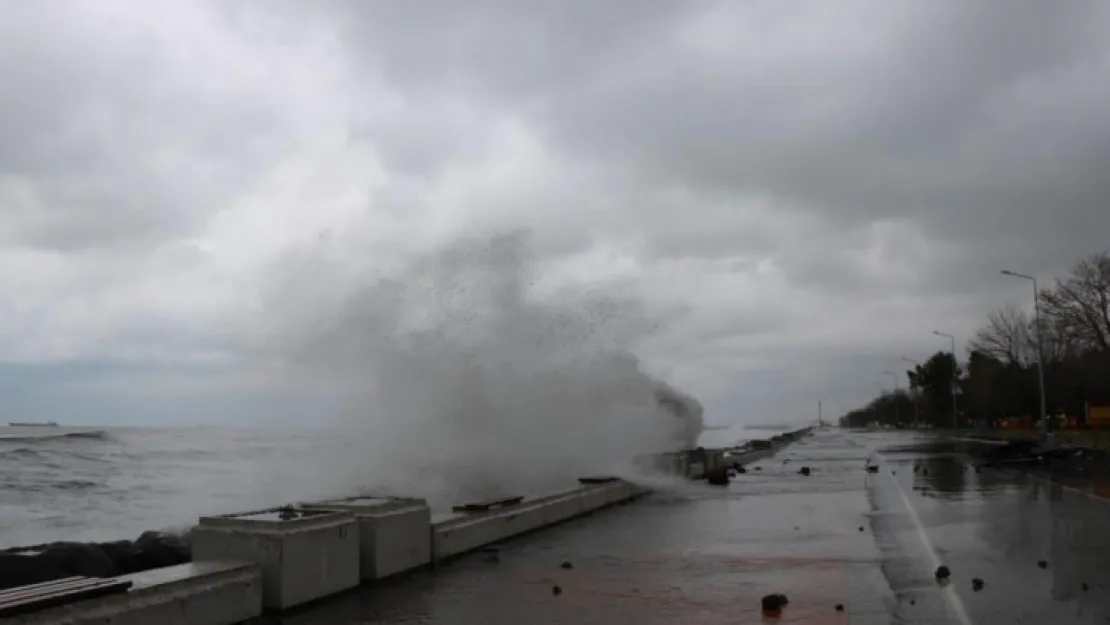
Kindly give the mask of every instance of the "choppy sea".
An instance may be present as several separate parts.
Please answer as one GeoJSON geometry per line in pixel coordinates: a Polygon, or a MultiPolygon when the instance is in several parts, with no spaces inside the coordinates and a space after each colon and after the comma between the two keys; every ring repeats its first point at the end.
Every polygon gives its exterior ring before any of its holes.
{"type": "MultiPolygon", "coordinates": [[[[320,492],[327,482],[307,478],[326,474],[326,467],[313,466],[321,458],[357,455],[359,440],[331,430],[253,429],[222,427],[166,428],[92,428],[0,427],[0,549],[61,540],[96,541],[133,538],[147,529],[173,529],[191,526],[200,515],[226,513],[274,506],[306,498],[346,495],[350,492],[320,492]]],[[[711,446],[744,439],[743,428],[706,431],[703,444],[711,446]]]]}

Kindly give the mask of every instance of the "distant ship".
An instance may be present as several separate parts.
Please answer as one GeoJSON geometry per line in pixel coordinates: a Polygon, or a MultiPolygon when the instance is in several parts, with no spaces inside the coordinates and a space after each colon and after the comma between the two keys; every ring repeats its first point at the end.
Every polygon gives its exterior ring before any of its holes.
{"type": "Polygon", "coordinates": [[[47,422],[9,422],[9,427],[58,427],[58,422],[49,421],[47,422]]]}

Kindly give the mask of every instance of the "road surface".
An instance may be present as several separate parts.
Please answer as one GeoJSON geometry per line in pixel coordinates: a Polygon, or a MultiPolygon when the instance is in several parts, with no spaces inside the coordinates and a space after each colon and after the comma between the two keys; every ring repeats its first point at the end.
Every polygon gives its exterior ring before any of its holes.
{"type": "Polygon", "coordinates": [[[915,434],[824,431],[791,446],[727,487],[690,484],[503,544],[497,554],[475,553],[430,573],[416,574],[381,587],[362,590],[298,614],[268,621],[285,625],[410,624],[680,624],[768,623],[759,606],[762,595],[784,592],[791,601],[776,622],[818,624],[956,623],[962,625],[1107,623],[1110,617],[1110,501],[1089,493],[1087,484],[1062,485],[1007,470],[974,470],[954,448],[915,434]],[[951,582],[942,586],[933,577],[939,563],[952,569],[951,582]],[[868,459],[880,466],[878,474],[863,470],[868,459]],[[812,468],[810,478],[797,474],[802,465],[812,468]],[[983,589],[974,591],[973,578],[984,580],[983,589]]]}

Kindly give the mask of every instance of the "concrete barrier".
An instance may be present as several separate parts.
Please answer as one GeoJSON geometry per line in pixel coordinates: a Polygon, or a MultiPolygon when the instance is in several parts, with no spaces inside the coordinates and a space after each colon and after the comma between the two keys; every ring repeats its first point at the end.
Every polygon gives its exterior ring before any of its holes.
{"type": "Polygon", "coordinates": [[[119,577],[134,584],[128,592],[64,605],[4,620],[5,625],[190,625],[231,625],[256,618],[262,614],[262,572],[258,565],[247,562],[223,561],[205,561],[178,565],[119,577]]]}
{"type": "Polygon", "coordinates": [[[440,517],[432,525],[432,557],[437,561],[457,556],[493,543],[499,542],[539,528],[555,524],[606,507],[629,500],[647,492],[624,481],[587,485],[578,488],[524,501],[517,505],[484,513],[457,514],[440,517]]]}
{"type": "Polygon", "coordinates": [[[762,449],[751,451],[746,451],[725,456],[724,460],[727,467],[732,468],[737,464],[744,466],[766,459],[772,456],[776,453],[777,449],[762,449]]]}
{"type": "Polygon", "coordinates": [[[253,562],[261,566],[263,581],[263,608],[267,610],[283,610],[358,586],[360,582],[359,530],[354,515],[346,511],[291,511],[287,508],[201,518],[191,535],[194,560],[235,560],[253,562]]]}
{"type": "Polygon", "coordinates": [[[362,580],[375,580],[402,573],[647,494],[649,490],[624,481],[606,478],[589,478],[581,486],[526,499],[517,504],[483,511],[432,516],[424,500],[365,497],[321,501],[267,510],[201,518],[191,534],[193,562],[120,577],[133,583],[129,592],[71,603],[4,621],[16,625],[230,625],[253,619],[266,611],[281,611],[356,587],[362,580]]]}
{"type": "Polygon", "coordinates": [[[346,511],[355,515],[359,530],[360,577],[364,581],[378,580],[429,565],[432,557],[430,534],[431,530],[431,513],[426,501],[417,499],[356,497],[351,498],[300,504],[306,510],[346,511]]]}
{"type": "Polygon", "coordinates": [[[738,464],[742,466],[768,458],[784,447],[812,433],[812,428],[807,427],[798,430],[777,435],[767,440],[753,439],[740,446],[721,448],[699,448],[676,452],[642,455],[633,459],[633,465],[641,470],[683,477],[693,480],[706,479],[718,472],[722,477],[726,470],[738,464]]]}

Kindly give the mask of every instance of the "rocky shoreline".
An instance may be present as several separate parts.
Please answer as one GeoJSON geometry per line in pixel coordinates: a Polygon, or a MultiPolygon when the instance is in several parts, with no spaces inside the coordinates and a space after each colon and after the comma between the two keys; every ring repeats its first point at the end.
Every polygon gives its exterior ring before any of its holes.
{"type": "Polygon", "coordinates": [[[156,531],[145,531],[136,539],[97,543],[61,542],[0,550],[0,590],[31,584],[46,582],[73,576],[105,578],[141,572],[189,562],[192,558],[188,532],[181,534],[156,531]]]}

